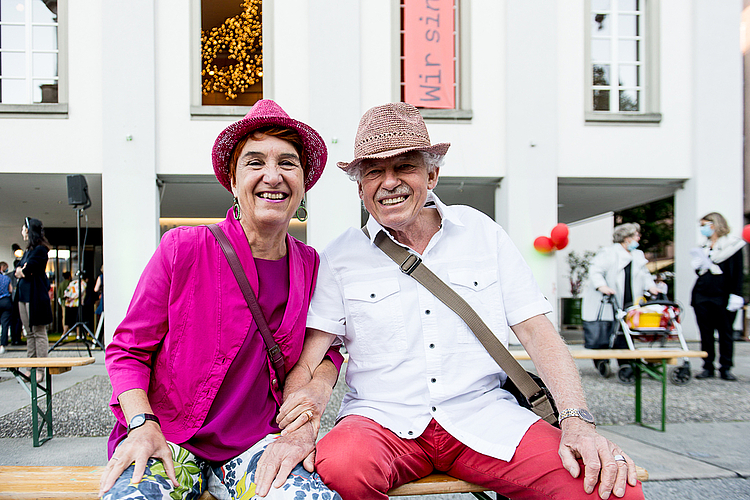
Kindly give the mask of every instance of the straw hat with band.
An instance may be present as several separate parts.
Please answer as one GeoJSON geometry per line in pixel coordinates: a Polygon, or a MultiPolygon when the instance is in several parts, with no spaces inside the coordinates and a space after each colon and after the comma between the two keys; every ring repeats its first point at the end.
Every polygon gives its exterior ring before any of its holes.
{"type": "Polygon", "coordinates": [[[242,119],[230,125],[220,133],[215,142],[212,153],[212,161],[216,177],[223,186],[231,192],[231,180],[229,174],[229,166],[234,148],[240,140],[254,130],[267,126],[279,126],[295,130],[300,136],[307,161],[305,168],[305,191],[309,190],[318,180],[324,169],[327,159],[327,149],[325,143],[319,134],[311,127],[299,121],[290,118],[278,104],[268,99],[263,99],[255,103],[249,113],[242,119]]]}
{"type": "Polygon", "coordinates": [[[351,162],[337,162],[338,167],[349,173],[360,164],[362,160],[373,159],[391,158],[412,151],[422,151],[443,156],[447,153],[450,143],[440,143],[432,145],[425,123],[417,108],[410,104],[402,102],[397,102],[374,107],[367,111],[361,118],[355,139],[355,145],[354,149],[355,157],[351,162]]]}

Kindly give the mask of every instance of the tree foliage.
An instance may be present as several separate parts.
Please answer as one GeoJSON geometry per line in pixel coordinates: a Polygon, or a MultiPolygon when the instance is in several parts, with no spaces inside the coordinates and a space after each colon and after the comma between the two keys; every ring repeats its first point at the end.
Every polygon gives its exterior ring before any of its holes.
{"type": "Polygon", "coordinates": [[[638,223],[641,227],[641,237],[638,248],[646,252],[662,253],[667,246],[674,241],[674,197],[664,199],[621,211],[615,213],[615,225],[631,222],[638,223]]]}

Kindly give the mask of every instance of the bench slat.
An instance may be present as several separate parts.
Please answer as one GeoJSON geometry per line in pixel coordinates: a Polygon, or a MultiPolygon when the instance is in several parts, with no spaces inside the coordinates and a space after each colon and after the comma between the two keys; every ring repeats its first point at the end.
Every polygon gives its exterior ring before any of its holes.
{"type": "Polygon", "coordinates": [[[0,471],[0,499],[32,500],[41,499],[85,500],[98,498],[99,480],[104,467],[97,466],[1,466],[0,471]]]}
{"type": "Polygon", "coordinates": [[[39,357],[37,358],[0,358],[0,369],[5,368],[24,368],[39,367],[62,368],[67,367],[82,366],[95,363],[95,357],[39,357]]]}

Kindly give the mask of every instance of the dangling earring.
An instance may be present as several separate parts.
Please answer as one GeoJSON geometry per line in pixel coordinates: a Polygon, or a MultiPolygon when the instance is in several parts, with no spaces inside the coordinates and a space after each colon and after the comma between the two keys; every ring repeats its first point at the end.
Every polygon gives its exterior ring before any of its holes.
{"type": "Polygon", "coordinates": [[[300,205],[297,210],[295,214],[295,217],[301,222],[305,222],[308,218],[308,212],[305,206],[305,197],[304,195],[300,205]]]}
{"type": "Polygon", "coordinates": [[[235,220],[240,220],[241,218],[241,212],[239,203],[237,197],[235,197],[234,196],[232,209],[235,220]]]}

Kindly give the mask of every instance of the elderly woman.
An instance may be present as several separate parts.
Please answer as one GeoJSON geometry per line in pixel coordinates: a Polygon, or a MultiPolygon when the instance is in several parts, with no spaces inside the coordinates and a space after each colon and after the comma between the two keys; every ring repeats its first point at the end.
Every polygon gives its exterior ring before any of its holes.
{"type": "Polygon", "coordinates": [[[695,376],[696,380],[715,377],[715,347],[714,332],[718,330],[720,376],[723,380],[732,381],[737,380],[730,370],[733,365],[733,334],[732,323],[736,313],[744,304],[742,296],[743,264],[742,249],[746,245],[744,241],[729,235],[730,229],[724,217],[715,211],[700,218],[700,233],[707,239],[701,249],[695,249],[692,262],[698,276],[692,291],[691,305],[694,309],[701,336],[701,349],[709,354],[703,361],[703,371],[695,376]]]}
{"type": "MultiPolygon", "coordinates": [[[[334,385],[342,359],[333,349],[317,369],[312,383],[300,391],[315,408],[296,415],[295,429],[280,436],[276,416],[283,399],[281,383],[302,352],[307,310],[316,281],[319,259],[316,251],[287,235],[288,224],[302,204],[305,191],[313,186],[324,170],[328,151],[318,133],[305,124],[292,119],[273,101],[261,99],[243,119],[229,126],[218,136],[213,149],[213,167],[219,182],[235,196],[226,219],[214,227],[183,227],[167,232],[143,273],[127,313],[106,352],[106,364],[113,388],[111,406],[117,420],[109,441],[109,460],[100,482],[103,498],[196,499],[206,490],[219,499],[248,498],[269,494],[269,498],[341,498],[298,463],[313,451],[321,414],[334,385]],[[260,307],[251,312],[248,288],[260,307]],[[240,279],[248,285],[243,292],[240,279]],[[233,252],[238,261],[228,260],[233,252]]],[[[311,457],[304,463],[312,472],[311,457]]]]}
{"type": "MultiPolygon", "coordinates": [[[[53,318],[49,295],[50,285],[46,273],[46,269],[50,245],[45,236],[42,221],[27,217],[21,229],[22,238],[27,242],[27,247],[18,265],[15,269],[15,276],[18,280],[18,308],[21,320],[27,335],[27,357],[48,357],[48,339],[46,326],[52,322],[53,318]]],[[[40,369],[37,373],[37,380],[41,381],[45,375],[40,369]]]]}
{"type": "MultiPolygon", "coordinates": [[[[647,267],[647,260],[642,251],[638,250],[640,235],[640,226],[636,223],[626,223],[613,228],[613,244],[598,251],[593,260],[589,272],[589,278],[582,297],[582,315],[585,336],[593,331],[590,323],[600,320],[613,322],[612,327],[615,328],[612,308],[604,308],[600,317],[599,312],[604,296],[613,296],[620,308],[625,309],[634,304],[645,291],[657,296],[658,289],[647,267]]],[[[609,360],[599,361],[595,359],[595,364],[603,376],[610,376],[609,360]]],[[[595,339],[585,339],[588,347],[606,348],[606,345],[594,345],[602,342],[595,339]]],[[[630,378],[625,373],[624,378],[630,378]]]]}

